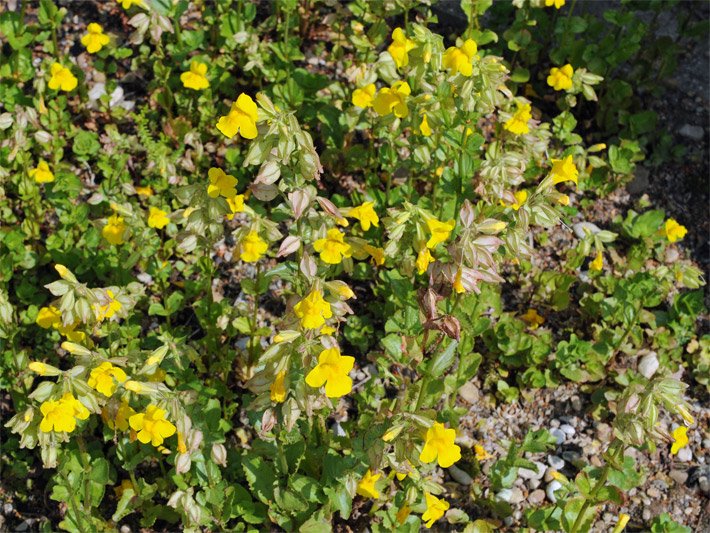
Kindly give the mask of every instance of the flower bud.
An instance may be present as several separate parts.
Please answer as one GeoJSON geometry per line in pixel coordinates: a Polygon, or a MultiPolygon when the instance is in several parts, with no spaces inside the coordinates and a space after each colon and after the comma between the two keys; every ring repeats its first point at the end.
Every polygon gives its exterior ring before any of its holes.
{"type": "Polygon", "coordinates": [[[186,473],[190,470],[191,466],[191,459],[189,454],[179,454],[177,457],[175,465],[176,465],[176,472],[180,474],[186,473]]]}
{"type": "Polygon", "coordinates": [[[91,351],[84,347],[72,342],[66,341],[61,343],[61,348],[74,355],[91,356],[91,351]]]}
{"type": "Polygon", "coordinates": [[[78,281],[71,271],[64,266],[60,264],[55,264],[55,269],[59,274],[62,279],[71,283],[78,283],[78,281]]]}
{"type": "Polygon", "coordinates": [[[477,224],[477,229],[482,233],[491,235],[496,234],[502,231],[506,228],[506,223],[495,219],[487,219],[478,225],[477,224]]]}
{"type": "Polygon", "coordinates": [[[222,443],[216,443],[212,445],[211,453],[211,457],[214,462],[219,465],[223,467],[227,467],[227,453],[226,449],[222,443]]]}
{"type": "Polygon", "coordinates": [[[58,376],[61,372],[58,368],[44,363],[33,361],[27,366],[30,370],[42,376],[58,376]]]}

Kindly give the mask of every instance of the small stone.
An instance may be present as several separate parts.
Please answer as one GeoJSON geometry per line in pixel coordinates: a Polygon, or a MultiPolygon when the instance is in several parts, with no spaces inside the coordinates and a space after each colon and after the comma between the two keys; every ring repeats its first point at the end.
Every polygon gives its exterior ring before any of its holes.
{"type": "Polygon", "coordinates": [[[122,525],[120,529],[120,533],[131,533],[131,528],[127,525],[122,525]]]}
{"type": "Polygon", "coordinates": [[[10,503],[5,503],[3,506],[3,514],[7,516],[8,516],[13,513],[14,508],[12,504],[10,503]]]}
{"type": "Polygon", "coordinates": [[[478,403],[480,397],[480,393],[478,387],[470,382],[466,382],[459,390],[459,395],[467,402],[472,405],[478,403]]]}
{"type": "Polygon", "coordinates": [[[659,368],[659,363],[656,352],[650,352],[643,356],[640,361],[638,365],[638,369],[641,374],[648,379],[652,377],[659,368]]]}
{"type": "Polygon", "coordinates": [[[564,432],[557,428],[554,428],[549,431],[552,436],[556,438],[556,443],[559,445],[565,442],[566,436],[564,432]]]}
{"type": "Polygon", "coordinates": [[[545,493],[542,489],[538,489],[531,492],[528,496],[528,502],[532,505],[538,505],[542,504],[545,498],[545,493]]]}
{"type": "Polygon", "coordinates": [[[471,476],[466,472],[459,468],[454,465],[448,468],[448,472],[455,481],[460,484],[467,486],[472,484],[473,480],[471,476]]]}
{"type": "Polygon", "coordinates": [[[581,459],[582,457],[581,453],[578,452],[573,450],[569,450],[569,451],[562,452],[562,459],[567,462],[573,464],[581,459]]]}
{"type": "Polygon", "coordinates": [[[705,495],[705,496],[709,496],[710,494],[710,478],[703,476],[698,479],[698,485],[700,489],[705,495]]]}
{"type": "Polygon", "coordinates": [[[511,501],[513,497],[513,490],[511,489],[503,489],[496,494],[496,499],[506,502],[511,503],[511,501]]]}
{"type": "Polygon", "coordinates": [[[559,429],[563,432],[568,436],[574,436],[576,431],[575,428],[568,424],[562,424],[559,429]]]}
{"type": "Polygon", "coordinates": [[[558,456],[552,455],[548,457],[548,463],[552,469],[559,470],[563,469],[565,465],[565,461],[560,457],[558,456]]]}
{"type": "Polygon", "coordinates": [[[542,478],[546,469],[545,465],[539,462],[535,462],[536,469],[534,471],[533,469],[521,468],[518,471],[519,476],[524,479],[534,479],[538,480],[542,478]]]}
{"type": "Polygon", "coordinates": [[[526,481],[527,485],[530,490],[534,490],[538,488],[541,484],[541,481],[538,479],[530,479],[526,481]]]}
{"type": "Polygon", "coordinates": [[[514,487],[511,492],[512,492],[512,495],[510,500],[509,501],[510,504],[516,505],[521,503],[525,500],[522,490],[516,487],[514,487]]]}
{"type": "Polygon", "coordinates": [[[555,492],[561,488],[562,488],[562,484],[557,480],[553,480],[547,485],[546,492],[547,497],[552,503],[556,503],[556,499],[555,492]]]}
{"type": "Polygon", "coordinates": [[[652,514],[649,508],[644,508],[642,512],[642,517],[644,521],[649,521],[652,515],[652,514]]]}
{"type": "Polygon", "coordinates": [[[693,459],[693,454],[690,448],[689,447],[685,447],[678,451],[677,457],[678,461],[683,462],[689,462],[693,459]]]}
{"type": "Polygon", "coordinates": [[[578,412],[582,410],[583,406],[581,399],[579,396],[576,395],[571,397],[570,401],[572,408],[575,412],[578,412]]]}
{"type": "Polygon", "coordinates": [[[31,523],[30,523],[29,519],[26,519],[16,527],[15,531],[19,532],[28,531],[30,528],[31,523]]]}
{"type": "Polygon", "coordinates": [[[641,166],[637,166],[635,172],[634,178],[626,187],[629,193],[633,195],[637,195],[643,193],[648,188],[649,184],[649,170],[646,168],[641,166]]]}
{"type": "Polygon", "coordinates": [[[704,136],[704,129],[700,126],[685,124],[679,129],[678,133],[682,136],[694,141],[701,141],[704,136]]]}
{"type": "Polygon", "coordinates": [[[657,499],[661,497],[661,492],[657,489],[653,487],[650,487],[646,492],[647,495],[652,498],[657,499]]]}
{"type": "Polygon", "coordinates": [[[513,517],[512,516],[508,516],[503,519],[504,524],[508,527],[512,526],[514,521],[513,517]]]}
{"type": "Polygon", "coordinates": [[[608,424],[604,423],[597,423],[595,431],[596,437],[600,442],[604,443],[609,441],[612,433],[612,429],[608,424]]]}

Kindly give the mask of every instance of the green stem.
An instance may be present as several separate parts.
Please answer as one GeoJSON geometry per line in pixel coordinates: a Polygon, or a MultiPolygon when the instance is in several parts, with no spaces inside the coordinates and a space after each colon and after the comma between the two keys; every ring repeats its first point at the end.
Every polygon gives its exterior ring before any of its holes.
{"type": "Polygon", "coordinates": [[[596,482],[588,497],[585,500],[569,533],[577,533],[582,525],[586,513],[590,506],[595,503],[599,492],[605,485],[611,469],[611,463],[618,461],[618,455],[624,451],[624,446],[620,440],[616,439],[609,445],[610,455],[610,460],[608,460],[603,468],[600,476],[596,482]]]}
{"type": "Polygon", "coordinates": [[[256,342],[258,325],[258,313],[259,305],[258,307],[259,300],[258,289],[260,281],[261,272],[260,263],[256,263],[255,290],[256,293],[253,298],[252,315],[252,321],[250,335],[250,358],[249,362],[250,366],[256,362],[257,348],[256,342]]]}
{"type": "Polygon", "coordinates": [[[78,511],[79,507],[78,503],[76,499],[76,495],[68,478],[62,469],[58,471],[69,493],[69,504],[74,514],[74,518],[76,523],[77,528],[80,533],[87,533],[82,524],[81,516],[78,511]]]}

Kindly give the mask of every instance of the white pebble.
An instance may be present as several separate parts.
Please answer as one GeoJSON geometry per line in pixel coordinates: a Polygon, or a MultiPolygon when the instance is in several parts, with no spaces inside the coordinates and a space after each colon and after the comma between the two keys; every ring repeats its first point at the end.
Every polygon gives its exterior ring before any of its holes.
{"type": "Polygon", "coordinates": [[[573,436],[575,434],[576,430],[571,425],[567,424],[562,424],[559,429],[569,436],[573,436]]]}
{"type": "Polygon", "coordinates": [[[548,464],[554,469],[559,471],[559,470],[563,469],[565,465],[565,461],[561,458],[558,456],[552,455],[548,457],[548,464]]]}
{"type": "Polygon", "coordinates": [[[692,460],[693,456],[692,452],[689,447],[685,447],[678,451],[677,458],[680,462],[689,462],[692,460]]]}
{"type": "Polygon", "coordinates": [[[565,442],[566,436],[564,432],[557,428],[554,428],[549,431],[552,436],[556,438],[556,444],[560,445],[561,444],[565,442]]]}
{"type": "Polygon", "coordinates": [[[556,503],[556,499],[555,492],[562,488],[562,484],[558,480],[553,480],[547,485],[546,492],[547,497],[552,503],[556,503]]]}

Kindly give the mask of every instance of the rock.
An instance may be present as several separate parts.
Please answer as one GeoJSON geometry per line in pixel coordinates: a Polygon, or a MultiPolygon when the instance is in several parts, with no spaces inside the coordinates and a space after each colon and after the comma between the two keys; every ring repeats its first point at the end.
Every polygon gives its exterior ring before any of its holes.
{"type": "Polygon", "coordinates": [[[541,480],[537,479],[529,479],[531,480],[527,480],[527,485],[530,490],[534,490],[538,488],[541,484],[541,480]]]}
{"type": "Polygon", "coordinates": [[[563,469],[565,465],[565,461],[561,458],[558,456],[552,455],[548,457],[548,463],[552,469],[559,470],[563,469]]]}
{"type": "Polygon", "coordinates": [[[7,503],[3,504],[3,514],[7,516],[11,515],[14,509],[13,505],[10,503],[7,503]]]}
{"type": "Polygon", "coordinates": [[[710,450],[710,438],[704,438],[702,442],[703,448],[708,449],[710,450]]]}
{"type": "Polygon", "coordinates": [[[677,458],[680,462],[690,462],[693,458],[693,454],[690,448],[689,447],[685,447],[678,451],[677,458]]]}
{"type": "Polygon", "coordinates": [[[554,493],[561,488],[562,488],[562,484],[557,480],[553,480],[547,485],[546,492],[547,497],[552,503],[556,503],[556,497],[554,493]]]}
{"type": "Polygon", "coordinates": [[[459,390],[459,395],[466,401],[470,404],[475,404],[479,401],[480,395],[479,389],[472,382],[466,382],[459,390]]]}
{"type": "Polygon", "coordinates": [[[584,239],[589,232],[594,235],[600,232],[601,230],[598,226],[594,224],[589,222],[584,221],[573,224],[572,228],[576,236],[580,239],[584,239]]]}
{"type": "Polygon", "coordinates": [[[677,132],[682,136],[694,141],[701,141],[704,137],[704,130],[701,126],[692,125],[685,123],[677,132]]]}
{"type": "Polygon", "coordinates": [[[448,472],[455,481],[460,484],[467,486],[472,484],[473,480],[471,476],[467,473],[454,465],[448,468],[448,472]]]}
{"type": "Polygon", "coordinates": [[[516,487],[511,490],[512,494],[511,498],[509,502],[510,503],[514,505],[522,503],[525,500],[522,490],[516,487]]]}
{"type": "Polygon", "coordinates": [[[648,188],[649,184],[649,172],[647,168],[637,165],[634,178],[626,187],[629,193],[633,195],[638,195],[644,192],[648,188]]]}
{"type": "Polygon", "coordinates": [[[566,436],[564,432],[557,428],[552,428],[554,429],[549,430],[550,434],[556,439],[556,443],[559,445],[565,442],[566,436]]]}
{"type": "Polygon", "coordinates": [[[582,410],[583,406],[580,396],[575,395],[571,397],[570,401],[572,409],[576,412],[580,412],[582,410]]]}
{"type": "Polygon", "coordinates": [[[710,478],[703,476],[698,479],[698,485],[700,489],[704,494],[706,497],[710,495],[710,478]]]}
{"type": "Polygon", "coordinates": [[[657,489],[653,487],[650,487],[646,492],[647,495],[652,498],[657,499],[661,497],[661,492],[657,489]]]}
{"type": "Polygon", "coordinates": [[[650,352],[642,357],[638,365],[638,369],[641,374],[648,379],[652,377],[659,368],[659,362],[657,356],[655,352],[650,352]]]}
{"type": "Polygon", "coordinates": [[[685,485],[689,475],[687,471],[679,470],[670,470],[669,477],[675,481],[678,485],[685,485]]]}
{"type": "Polygon", "coordinates": [[[570,451],[566,451],[562,452],[562,459],[567,462],[573,464],[582,459],[582,454],[579,452],[572,450],[568,450],[570,451]]]}
{"type": "Polygon", "coordinates": [[[120,533],[131,533],[131,528],[127,525],[122,525],[120,529],[120,533]]]}
{"type": "Polygon", "coordinates": [[[511,503],[511,501],[513,497],[513,490],[511,489],[503,489],[496,494],[496,499],[506,502],[511,503]]]}
{"type": "Polygon", "coordinates": [[[559,429],[563,432],[568,436],[574,436],[576,431],[575,428],[568,424],[562,424],[559,429]]]}
{"type": "Polygon", "coordinates": [[[531,492],[528,496],[528,502],[532,505],[538,505],[542,504],[545,498],[545,493],[542,489],[538,489],[531,492]]]}
{"type": "Polygon", "coordinates": [[[525,468],[520,468],[518,471],[518,475],[522,478],[528,480],[532,479],[537,480],[541,479],[544,474],[546,469],[546,465],[535,461],[536,470],[529,469],[525,468]]]}
{"type": "Polygon", "coordinates": [[[652,515],[651,510],[647,508],[644,508],[642,512],[642,517],[644,521],[649,521],[652,515]]]}
{"type": "Polygon", "coordinates": [[[596,439],[603,443],[609,442],[612,434],[612,428],[608,424],[604,423],[597,423],[595,430],[596,439]]]}

